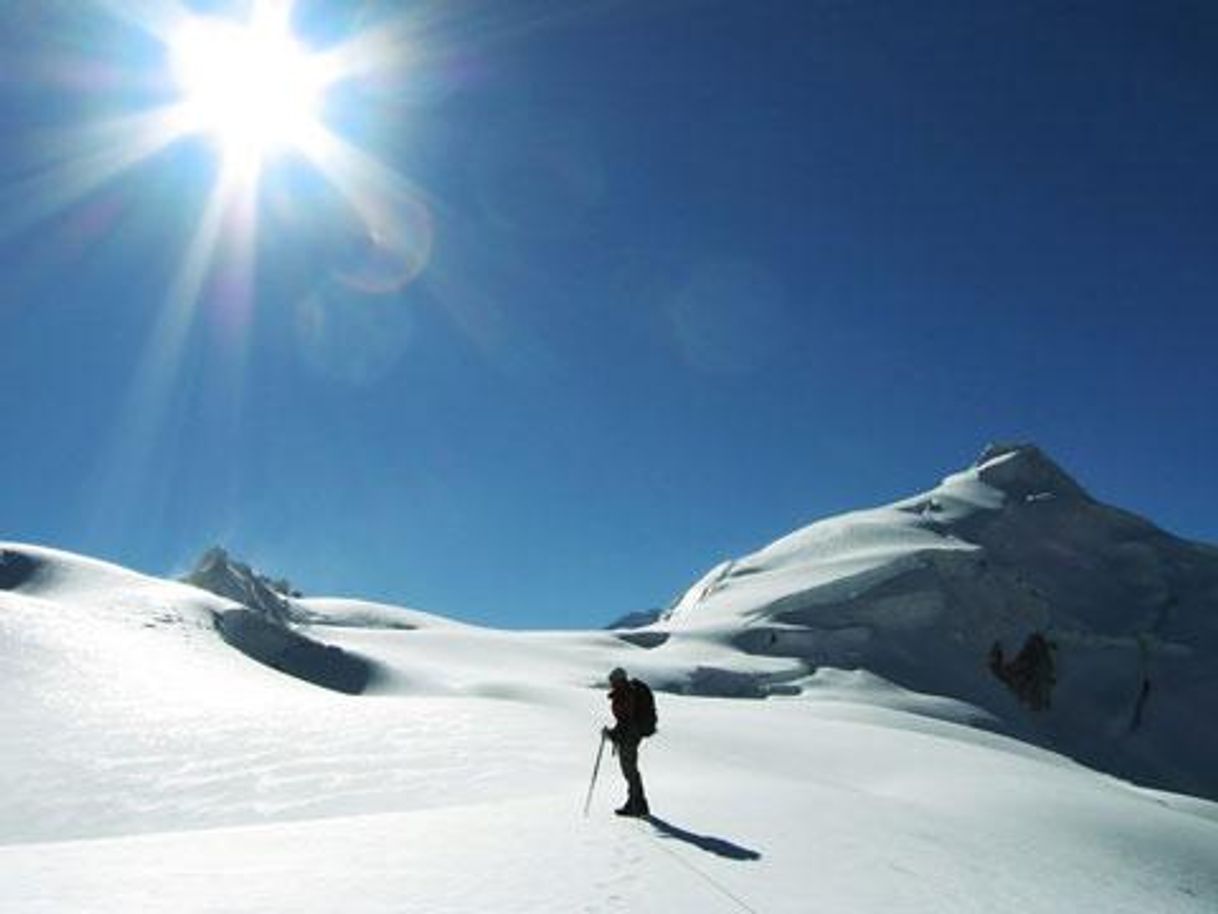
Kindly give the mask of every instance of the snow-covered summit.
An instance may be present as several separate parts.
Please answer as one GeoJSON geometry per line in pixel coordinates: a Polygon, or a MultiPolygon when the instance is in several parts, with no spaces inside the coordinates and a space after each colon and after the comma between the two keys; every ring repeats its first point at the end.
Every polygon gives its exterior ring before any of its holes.
{"type": "Polygon", "coordinates": [[[1218,702],[1218,549],[1173,537],[1146,520],[1096,500],[1038,448],[1027,444],[989,446],[978,461],[927,492],[893,504],[818,521],[742,558],[721,563],[688,589],[656,627],[670,636],[717,638],[758,654],[796,658],[814,666],[864,668],[917,691],[952,696],[991,711],[1002,729],[1073,755],[1095,766],[1154,783],[1218,797],[1218,738],[1198,731],[1195,722],[1218,702]]]}

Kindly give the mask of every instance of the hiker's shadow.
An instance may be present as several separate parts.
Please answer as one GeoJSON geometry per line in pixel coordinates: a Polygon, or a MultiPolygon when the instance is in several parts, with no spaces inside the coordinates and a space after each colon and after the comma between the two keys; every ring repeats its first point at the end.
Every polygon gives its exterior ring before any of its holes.
{"type": "Polygon", "coordinates": [[[753,861],[761,859],[761,853],[741,846],[722,838],[700,835],[683,829],[653,815],[649,815],[644,819],[656,829],[659,836],[679,840],[712,854],[737,861],[753,861]]]}

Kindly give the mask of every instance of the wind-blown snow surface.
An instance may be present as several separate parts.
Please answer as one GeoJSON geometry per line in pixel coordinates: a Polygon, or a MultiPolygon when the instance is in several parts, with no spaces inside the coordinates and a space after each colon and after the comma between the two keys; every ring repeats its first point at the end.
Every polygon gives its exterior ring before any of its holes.
{"type": "Polygon", "coordinates": [[[1218,909],[1218,805],[1141,790],[1040,750],[965,725],[980,712],[961,703],[908,693],[865,673],[825,670],[800,680],[794,661],[750,656],[712,638],[678,639],[650,652],[607,633],[505,633],[470,627],[412,611],[347,601],[304,601],[310,636],[367,657],[379,671],[368,693],[353,696],[327,691],[253,662],[220,639],[211,620],[233,605],[200,591],[51,550],[8,544],[0,568],[0,671],[6,696],[0,712],[0,911],[465,912],[501,911],[878,912],[1208,912],[1218,909]],[[616,820],[621,781],[607,753],[588,819],[581,813],[606,704],[599,684],[616,663],[660,682],[688,682],[697,676],[758,676],[789,691],[762,701],[659,694],[661,732],[644,747],[642,762],[656,821],[616,820]]]}

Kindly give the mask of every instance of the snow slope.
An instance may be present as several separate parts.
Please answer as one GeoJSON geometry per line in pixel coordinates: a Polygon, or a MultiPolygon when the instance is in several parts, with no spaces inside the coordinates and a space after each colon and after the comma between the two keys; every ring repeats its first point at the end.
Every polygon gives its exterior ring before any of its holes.
{"type": "Polygon", "coordinates": [[[1218,798],[1218,733],[1203,724],[1218,704],[1218,548],[1177,539],[1140,518],[1097,502],[1043,453],[1031,446],[995,446],[969,469],[949,477],[937,488],[891,505],[818,521],[744,558],[720,564],[686,592],[650,634],[728,642],[750,652],[834,667],[864,668],[919,692],[952,696],[990,712],[992,726],[1141,783],[1218,798]],[[1037,632],[1048,649],[1017,657],[1037,632]],[[991,654],[996,644],[1003,652],[997,676],[991,654]]]}
{"type": "Polygon", "coordinates": [[[6,912],[255,911],[332,912],[630,911],[634,912],[987,911],[1209,912],[1218,908],[1218,805],[1139,789],[1040,749],[960,723],[985,715],[962,702],[914,694],[865,672],[822,669],[809,677],[797,660],[754,657],[713,636],[677,637],[648,650],[606,633],[505,633],[471,627],[402,609],[408,628],[395,628],[392,608],[339,600],[301,602],[314,621],[300,631],[370,660],[382,672],[360,696],[323,689],[253,661],[223,640],[212,623],[233,604],[203,592],[53,550],[0,545],[0,670],[7,692],[0,716],[0,909],[6,912]],[[656,820],[620,821],[609,812],[623,790],[607,756],[588,819],[580,816],[605,709],[603,675],[615,663],[675,687],[751,680],[782,687],[766,701],[660,694],[661,733],[644,747],[642,760],[656,820]]]}

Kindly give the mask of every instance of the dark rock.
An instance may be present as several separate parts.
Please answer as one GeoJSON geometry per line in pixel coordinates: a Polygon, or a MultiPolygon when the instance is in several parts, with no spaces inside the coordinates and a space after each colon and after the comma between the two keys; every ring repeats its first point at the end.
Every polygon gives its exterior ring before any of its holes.
{"type": "Polygon", "coordinates": [[[7,549],[0,551],[0,590],[14,590],[26,584],[37,572],[39,568],[39,562],[26,554],[7,549]]]}
{"type": "Polygon", "coordinates": [[[990,652],[989,665],[991,672],[1011,690],[1020,701],[1034,711],[1043,711],[1050,707],[1053,688],[1056,683],[1056,675],[1053,654],[1054,645],[1039,631],[1030,635],[1015,658],[1009,662],[1005,661],[1001,642],[994,642],[990,652]]]}
{"type": "Polygon", "coordinates": [[[273,580],[256,572],[247,564],[232,557],[223,548],[216,546],[206,551],[195,567],[182,581],[233,601],[273,621],[283,623],[293,617],[289,595],[295,595],[287,580],[273,580]]]}

